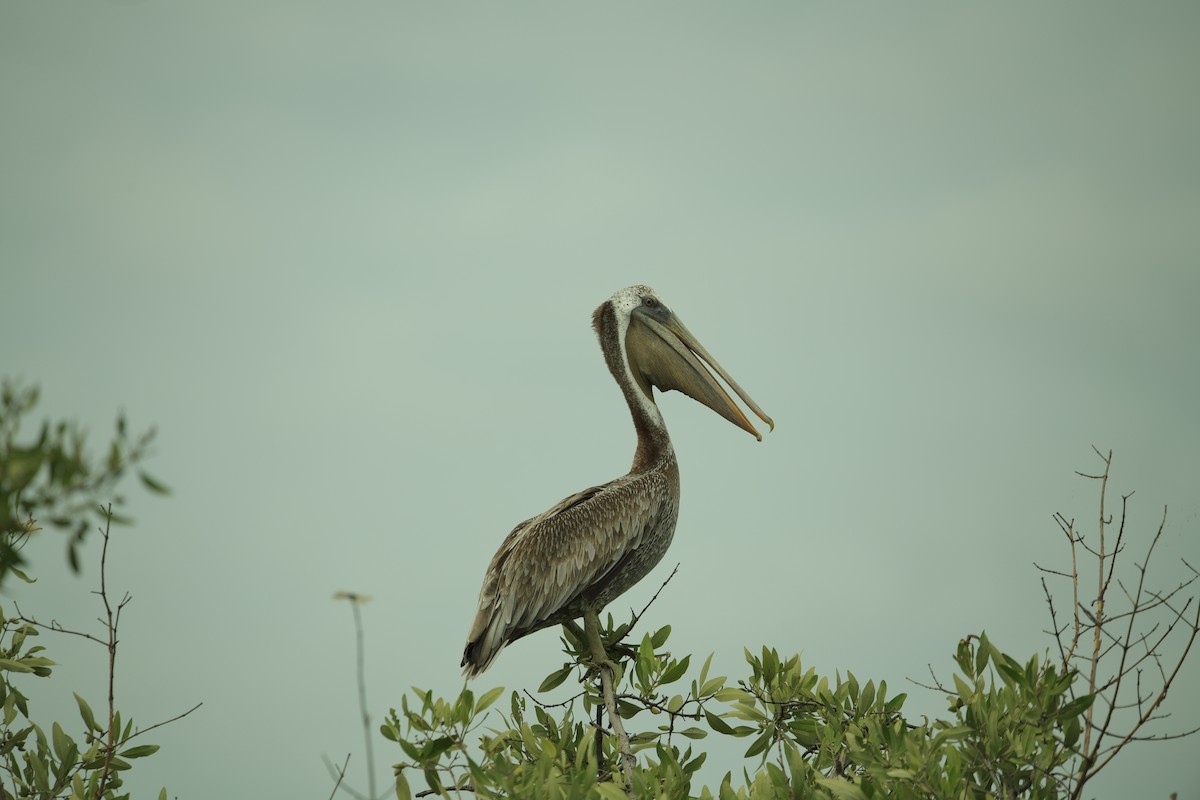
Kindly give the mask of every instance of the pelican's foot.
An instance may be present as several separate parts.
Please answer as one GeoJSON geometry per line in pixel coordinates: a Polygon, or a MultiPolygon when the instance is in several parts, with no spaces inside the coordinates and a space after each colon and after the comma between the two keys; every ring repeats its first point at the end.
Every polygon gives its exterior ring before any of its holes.
{"type": "Polygon", "coordinates": [[[606,653],[610,655],[614,655],[620,660],[632,660],[636,659],[638,651],[637,647],[623,642],[619,642],[614,644],[606,646],[606,653]]]}
{"type": "Polygon", "coordinates": [[[584,659],[588,668],[588,675],[598,677],[601,669],[607,670],[612,677],[614,685],[618,683],[623,674],[623,672],[618,664],[609,658],[599,659],[594,655],[584,659]]]}

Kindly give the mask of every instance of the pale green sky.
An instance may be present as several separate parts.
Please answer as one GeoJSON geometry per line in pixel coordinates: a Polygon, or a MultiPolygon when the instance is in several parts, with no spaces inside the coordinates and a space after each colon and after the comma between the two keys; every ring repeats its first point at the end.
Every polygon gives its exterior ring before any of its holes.
{"type": "MultiPolygon", "coordinates": [[[[377,717],[412,685],[457,692],[461,649],[486,563],[509,528],[577,489],[621,475],[633,453],[633,430],[589,328],[590,312],[620,286],[650,283],[779,425],[761,444],[685,397],[661,400],[682,466],[683,502],[676,540],[661,567],[617,604],[641,607],[677,561],[681,571],[647,617],[651,627],[671,622],[678,652],[716,653],[721,672],[739,673],[743,645],[798,651],[823,673],[849,669],[900,689],[932,663],[945,675],[958,638],[981,629],[1021,658],[1050,645],[1035,561],[1061,567],[1067,554],[1051,512],[1094,520],[1093,487],[1071,473],[1096,468],[1090,445],[1116,450],[1115,491],[1132,491],[1133,534],[1145,538],[1170,503],[1159,568],[1163,584],[1182,576],[1178,556],[1199,564],[1200,214],[1200,7],[1192,3],[819,4],[621,4],[8,2],[0,7],[0,372],[42,384],[44,413],[81,418],[103,439],[118,408],[162,432],[153,470],[176,489],[168,501],[132,493],[138,525],[114,541],[112,579],[136,597],[125,618],[118,687],[122,709],[147,725],[204,701],[193,717],[155,733],[163,750],[131,775],[136,797],[166,785],[178,797],[328,797],[322,754],[356,753],[351,772],[362,780],[350,610],[330,598],[338,589],[367,593],[369,695],[377,717]]],[[[1133,749],[1094,787],[1099,797],[1196,795],[1195,740],[1133,749]]],[[[49,535],[35,554],[44,579],[18,594],[24,608],[79,626],[93,618],[92,580],[56,577],[62,544],[49,535]]],[[[562,660],[548,631],[511,646],[476,687],[532,688],[562,660]]],[[[100,701],[100,656],[51,638],[63,685],[100,701]]],[[[1200,660],[1180,673],[1166,732],[1200,724],[1200,660]]],[[[910,713],[943,714],[945,702],[910,685],[910,713]]],[[[380,773],[401,755],[378,741],[380,773]]],[[[74,718],[70,693],[47,711],[74,718]]]]}

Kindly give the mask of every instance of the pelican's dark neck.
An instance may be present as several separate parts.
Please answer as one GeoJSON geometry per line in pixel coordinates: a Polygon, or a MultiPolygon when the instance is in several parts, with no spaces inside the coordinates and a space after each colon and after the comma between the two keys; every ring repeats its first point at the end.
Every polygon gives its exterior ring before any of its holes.
{"type": "Polygon", "coordinates": [[[673,448],[665,425],[659,420],[651,419],[633,393],[641,393],[641,389],[636,385],[630,386],[618,380],[629,407],[637,435],[637,444],[630,472],[635,474],[651,470],[674,458],[673,448]]]}
{"type": "Polygon", "coordinates": [[[644,472],[660,466],[674,458],[673,448],[665,425],[654,401],[648,383],[644,390],[636,380],[631,380],[631,372],[627,366],[627,356],[620,340],[619,327],[615,311],[610,303],[605,303],[598,308],[593,316],[593,325],[597,333],[605,359],[611,374],[620,388],[629,408],[637,435],[637,446],[630,472],[634,474],[644,472]],[[655,409],[652,414],[646,406],[655,409]]]}

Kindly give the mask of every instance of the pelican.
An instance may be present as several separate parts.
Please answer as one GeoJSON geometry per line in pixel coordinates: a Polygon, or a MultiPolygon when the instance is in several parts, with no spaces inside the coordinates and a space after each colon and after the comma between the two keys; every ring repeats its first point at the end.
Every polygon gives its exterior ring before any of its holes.
{"type": "Polygon", "coordinates": [[[661,560],[673,538],[679,507],[679,477],[677,460],[652,389],[681,391],[761,440],[762,436],[699,359],[703,359],[772,431],[773,422],[715,360],[650,287],[639,284],[617,292],[593,313],[593,323],[607,364],[628,405],[638,437],[631,470],[623,477],[573,494],[541,514],[518,524],[506,537],[486,569],[476,614],[468,635],[461,663],[468,678],[485,671],[507,644],[536,631],[583,617],[589,640],[596,652],[599,611],[643,578],[661,560]]]}

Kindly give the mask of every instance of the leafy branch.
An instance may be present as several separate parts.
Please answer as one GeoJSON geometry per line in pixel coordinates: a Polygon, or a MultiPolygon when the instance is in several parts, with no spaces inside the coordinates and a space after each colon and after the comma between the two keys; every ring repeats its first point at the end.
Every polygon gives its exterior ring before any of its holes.
{"type": "Polygon", "coordinates": [[[124,415],[117,417],[114,434],[103,459],[95,460],[87,454],[87,434],[75,421],[43,422],[37,437],[30,441],[20,439],[22,418],[33,410],[39,399],[38,388],[21,388],[6,380],[0,387],[0,586],[10,573],[27,582],[32,582],[24,569],[26,561],[21,551],[30,536],[42,530],[42,522],[70,532],[67,542],[67,559],[72,571],[80,571],[79,550],[89,530],[100,525],[127,524],[132,520],[111,510],[113,505],[121,506],[125,499],[115,491],[119,480],[134,467],[144,487],[157,494],[167,494],[169,489],[139,466],[149,455],[156,434],[153,428],[135,436],[129,432],[124,415]]]}
{"type": "MultiPolygon", "coordinates": [[[[43,623],[19,610],[13,618],[0,614],[0,641],[11,634],[7,648],[2,648],[0,693],[5,697],[3,723],[0,727],[0,775],[7,777],[12,797],[25,796],[30,783],[39,796],[54,797],[64,793],[81,798],[111,798],[122,785],[121,773],[131,767],[129,760],[150,756],[160,748],[154,744],[130,744],[136,739],[157,728],[186,717],[200,707],[200,703],[175,716],[144,728],[135,729],[132,719],[123,721],[116,705],[115,682],[121,614],[133,598],[126,592],[118,602],[111,599],[107,578],[111,527],[107,524],[99,530],[103,541],[100,560],[100,588],[95,592],[103,608],[103,636],[66,628],[57,622],[43,623]],[[40,646],[22,650],[29,636],[37,636],[41,630],[78,636],[106,649],[107,713],[100,720],[82,695],[74,694],[83,726],[83,744],[74,739],[55,721],[49,741],[41,727],[29,719],[28,700],[13,682],[13,674],[26,673],[48,678],[55,663],[42,655],[40,646]],[[17,716],[25,718],[22,727],[13,730],[17,716]]],[[[104,508],[101,512],[107,521],[111,510],[104,508]]],[[[165,788],[159,797],[166,798],[165,788]]]]}

